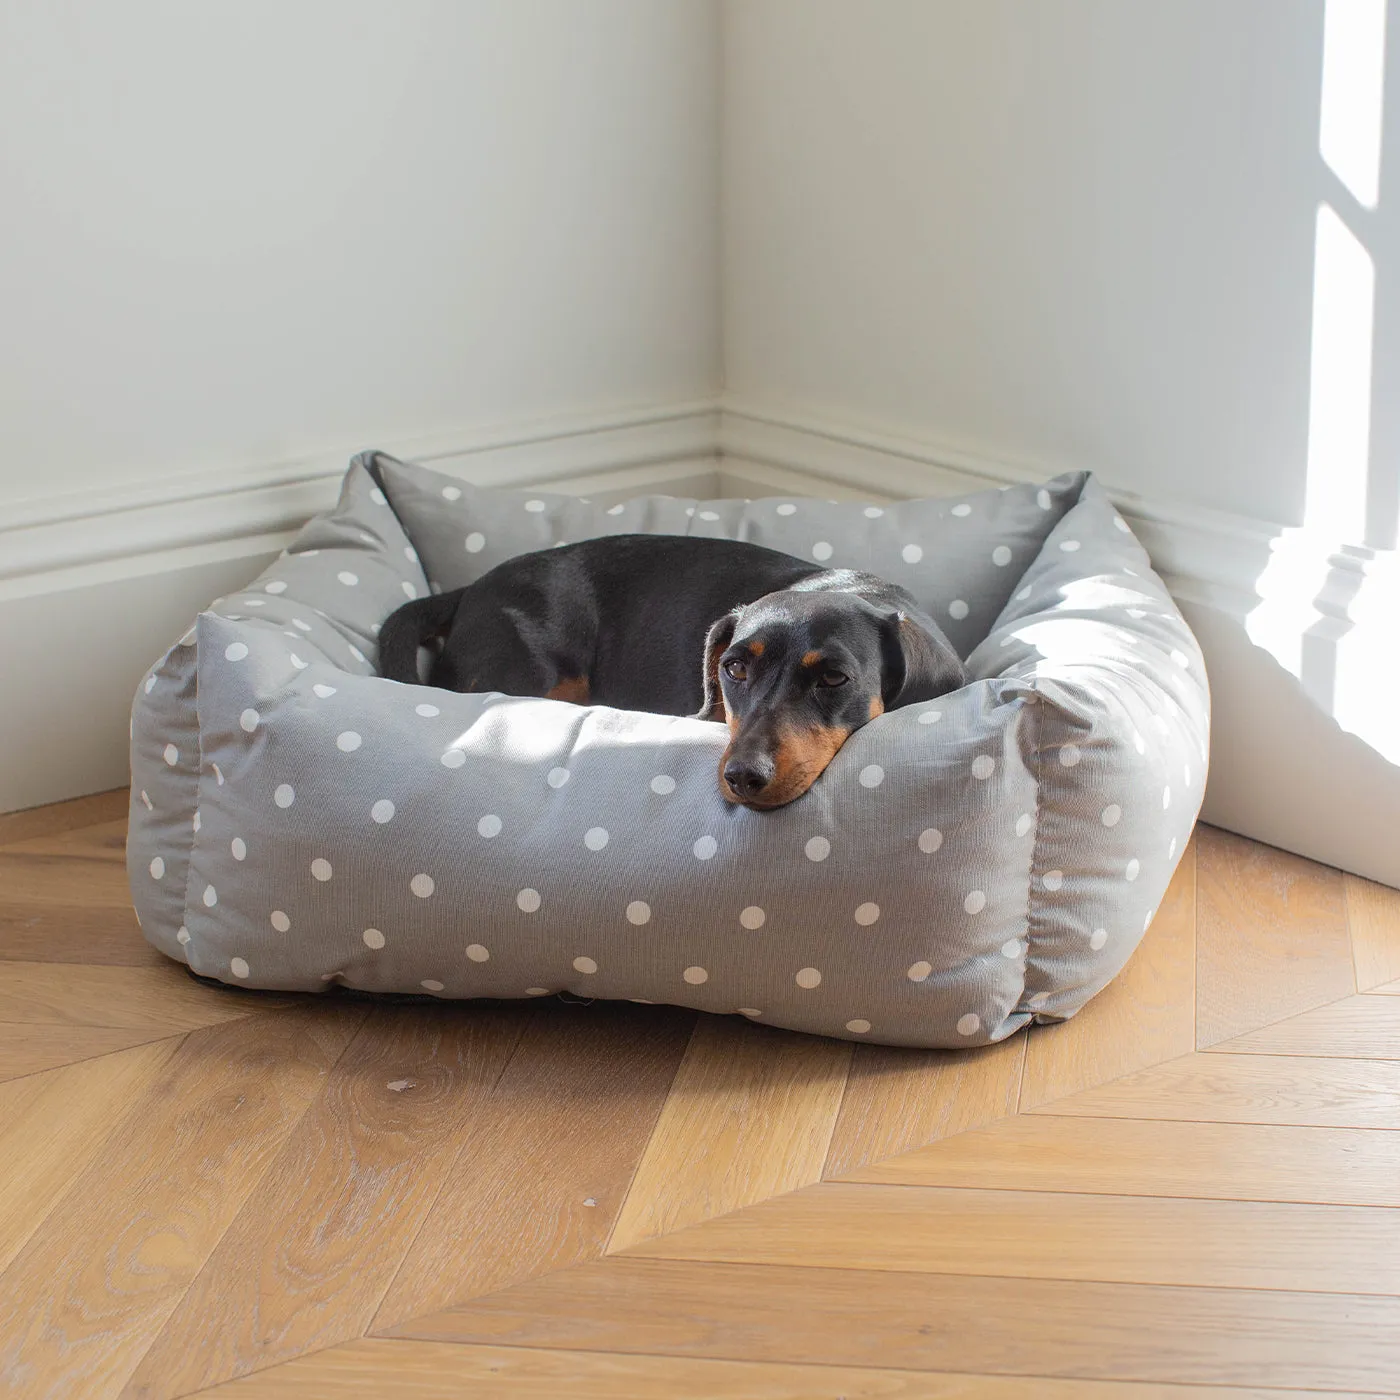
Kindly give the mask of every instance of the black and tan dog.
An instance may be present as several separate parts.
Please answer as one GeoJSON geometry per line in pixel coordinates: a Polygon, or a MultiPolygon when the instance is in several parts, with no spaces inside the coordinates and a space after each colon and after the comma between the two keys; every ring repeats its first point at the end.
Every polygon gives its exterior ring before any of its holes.
{"type": "Polygon", "coordinates": [[[964,668],[949,640],[906,591],[874,575],[816,567],[774,550],[742,542],[679,536],[619,535],[510,558],[467,587],[408,603],[386,621],[380,635],[381,674],[395,681],[417,683],[419,646],[436,647],[427,683],[458,691],[492,691],[727,721],[731,737],[720,764],[720,787],[726,799],[760,809],[781,806],[806,792],[853,731],[888,710],[937,696],[964,684],[964,668]]]}

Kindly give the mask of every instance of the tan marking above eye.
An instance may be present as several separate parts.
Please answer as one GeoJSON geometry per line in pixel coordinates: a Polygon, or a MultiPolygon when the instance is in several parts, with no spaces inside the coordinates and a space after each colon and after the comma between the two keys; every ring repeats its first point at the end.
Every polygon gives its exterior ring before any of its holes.
{"type": "Polygon", "coordinates": [[[801,664],[805,667],[815,667],[821,664],[822,660],[820,653],[816,651],[809,651],[802,656],[801,664]]]}
{"type": "Polygon", "coordinates": [[[764,653],[765,649],[765,645],[762,641],[754,640],[744,644],[749,652],[754,657],[761,657],[764,653]]]}

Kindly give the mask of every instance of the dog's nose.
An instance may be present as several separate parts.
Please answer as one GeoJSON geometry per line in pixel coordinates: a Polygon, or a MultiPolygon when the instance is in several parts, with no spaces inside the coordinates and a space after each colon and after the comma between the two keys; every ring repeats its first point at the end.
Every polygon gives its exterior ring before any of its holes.
{"type": "Polygon", "coordinates": [[[732,761],[723,768],[725,781],[735,795],[742,799],[749,799],[755,797],[767,786],[772,776],[772,770],[756,764],[732,761]]]}

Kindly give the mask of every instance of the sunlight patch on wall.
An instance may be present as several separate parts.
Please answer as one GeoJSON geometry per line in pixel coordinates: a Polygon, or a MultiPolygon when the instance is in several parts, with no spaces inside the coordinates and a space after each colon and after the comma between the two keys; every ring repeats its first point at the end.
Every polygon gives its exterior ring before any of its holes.
{"type": "Polygon", "coordinates": [[[1321,157],[1363,207],[1376,208],[1379,192],[1387,0],[1327,0],[1324,24],[1320,134],[1321,157]]]}
{"type": "Polygon", "coordinates": [[[1304,527],[1339,544],[1365,540],[1370,448],[1374,287],[1374,267],[1370,255],[1329,204],[1321,204],[1317,214],[1312,331],[1308,449],[1304,527]]]}

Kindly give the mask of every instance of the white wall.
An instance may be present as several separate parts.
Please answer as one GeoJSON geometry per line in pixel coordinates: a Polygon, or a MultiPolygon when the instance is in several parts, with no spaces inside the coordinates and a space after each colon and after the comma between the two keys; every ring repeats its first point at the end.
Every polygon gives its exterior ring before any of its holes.
{"type": "MultiPolygon", "coordinates": [[[[1313,239],[1317,200],[1337,186],[1317,155],[1323,0],[778,0],[732,0],[725,9],[725,360],[728,388],[742,400],[787,404],[997,456],[1094,469],[1119,486],[1291,524],[1301,523],[1306,452],[1313,239]]],[[[1400,394],[1400,344],[1390,344],[1386,380],[1400,394]]]]}
{"type": "Polygon", "coordinates": [[[125,782],[127,710],[140,675],[213,596],[255,575],[295,525],[326,504],[351,451],[379,445],[504,481],[584,473],[605,484],[713,475],[713,397],[719,385],[717,6],[711,0],[141,0],[0,0],[0,716],[0,812],[125,782]]]}
{"type": "Polygon", "coordinates": [[[718,385],[715,14],[710,0],[245,0],[0,3],[0,520],[6,502],[207,470],[238,472],[325,451],[500,423],[705,397],[718,385]]]}

